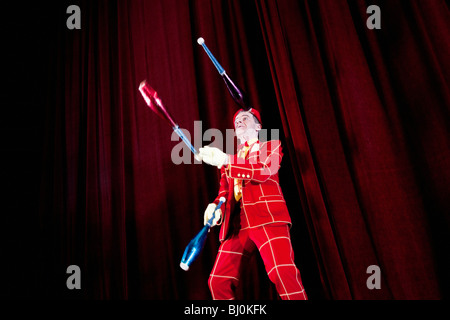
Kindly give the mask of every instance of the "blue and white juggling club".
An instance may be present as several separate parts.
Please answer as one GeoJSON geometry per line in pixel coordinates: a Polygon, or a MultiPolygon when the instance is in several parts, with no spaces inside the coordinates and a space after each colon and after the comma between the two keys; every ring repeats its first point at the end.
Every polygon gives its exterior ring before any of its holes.
{"type": "Polygon", "coordinates": [[[238,86],[233,82],[224,69],[210,51],[206,45],[204,39],[200,37],[197,39],[197,43],[202,46],[205,51],[212,62],[223,79],[226,85],[229,92],[234,100],[242,109],[247,110],[251,108],[249,100],[247,94],[238,86]]]}
{"type": "Polygon", "coordinates": [[[199,255],[203,248],[206,240],[207,235],[215,217],[215,213],[222,205],[226,200],[224,197],[221,197],[219,202],[214,211],[211,218],[207,222],[200,232],[192,239],[188,245],[185,250],[181,261],[180,266],[183,270],[188,271],[191,264],[199,255]]]}

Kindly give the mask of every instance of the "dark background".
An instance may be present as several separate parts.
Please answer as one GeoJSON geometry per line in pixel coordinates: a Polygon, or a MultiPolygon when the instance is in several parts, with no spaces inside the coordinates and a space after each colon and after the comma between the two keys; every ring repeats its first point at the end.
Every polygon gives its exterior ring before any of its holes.
{"type": "MultiPolygon", "coordinates": [[[[196,40],[201,35],[231,77],[248,92],[254,106],[262,111],[263,127],[280,130],[284,154],[280,179],[293,222],[292,237],[296,259],[309,299],[440,299],[448,297],[449,207],[448,201],[450,170],[449,137],[449,13],[446,1],[229,1],[135,0],[4,4],[1,21],[2,57],[1,178],[3,185],[1,208],[2,297],[19,298],[110,299],[211,299],[206,283],[218,248],[217,229],[212,230],[202,254],[187,273],[178,267],[185,246],[203,225],[203,211],[219,190],[217,170],[205,165],[174,165],[170,158],[172,148],[171,129],[147,108],[137,89],[143,78],[150,82],[180,126],[192,132],[194,121],[203,120],[203,128],[231,129],[231,119],[237,108],[213,66],[196,40]],[[371,3],[381,6],[382,30],[366,29],[367,8],[371,3]],[[71,3],[81,6],[82,30],[68,30],[66,9],[71,3]],[[68,290],[66,268],[73,263],[81,268],[82,290],[68,290]],[[366,285],[368,265],[381,266],[381,290],[369,290],[366,285]]],[[[256,253],[238,289],[238,297],[252,299],[278,299],[256,253]]]]}

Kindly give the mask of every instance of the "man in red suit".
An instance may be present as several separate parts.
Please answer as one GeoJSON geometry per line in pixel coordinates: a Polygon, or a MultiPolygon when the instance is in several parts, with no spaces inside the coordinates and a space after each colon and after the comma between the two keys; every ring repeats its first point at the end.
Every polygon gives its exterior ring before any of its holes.
{"type": "Polygon", "coordinates": [[[210,219],[220,197],[227,198],[223,215],[221,209],[217,210],[213,225],[217,224],[221,220],[220,240],[221,242],[213,269],[210,275],[208,283],[213,299],[235,299],[234,291],[239,281],[240,271],[254,250],[258,249],[264,262],[265,268],[270,279],[275,285],[280,297],[287,300],[306,300],[307,296],[302,284],[300,273],[295,265],[293,252],[289,232],[291,221],[279,183],[278,172],[283,154],[280,141],[276,140],[259,143],[258,138],[258,133],[261,129],[261,119],[258,111],[253,108],[248,111],[240,110],[234,115],[234,126],[236,134],[241,143],[236,155],[227,155],[217,148],[207,147],[198,149],[202,160],[221,169],[221,176],[219,194],[213,203],[209,204],[205,212],[205,223],[210,219]]]}

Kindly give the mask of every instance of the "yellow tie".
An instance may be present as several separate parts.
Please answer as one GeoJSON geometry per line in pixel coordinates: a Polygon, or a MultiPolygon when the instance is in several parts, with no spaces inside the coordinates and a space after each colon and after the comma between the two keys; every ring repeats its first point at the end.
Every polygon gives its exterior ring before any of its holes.
{"type": "MultiPolygon", "coordinates": [[[[234,194],[236,202],[240,200],[242,196],[242,180],[240,179],[234,179],[234,194]]],[[[247,153],[249,149],[249,147],[247,143],[246,144],[239,152],[238,157],[245,159],[247,153]]]]}

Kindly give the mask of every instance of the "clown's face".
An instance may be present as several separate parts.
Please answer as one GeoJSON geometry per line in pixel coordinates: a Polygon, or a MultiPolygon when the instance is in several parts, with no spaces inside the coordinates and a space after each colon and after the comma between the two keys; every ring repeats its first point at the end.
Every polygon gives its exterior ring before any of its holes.
{"type": "Polygon", "coordinates": [[[234,124],[236,135],[241,141],[247,141],[253,138],[258,138],[258,131],[261,130],[261,125],[256,121],[254,116],[248,111],[243,111],[236,116],[234,124]]]}

